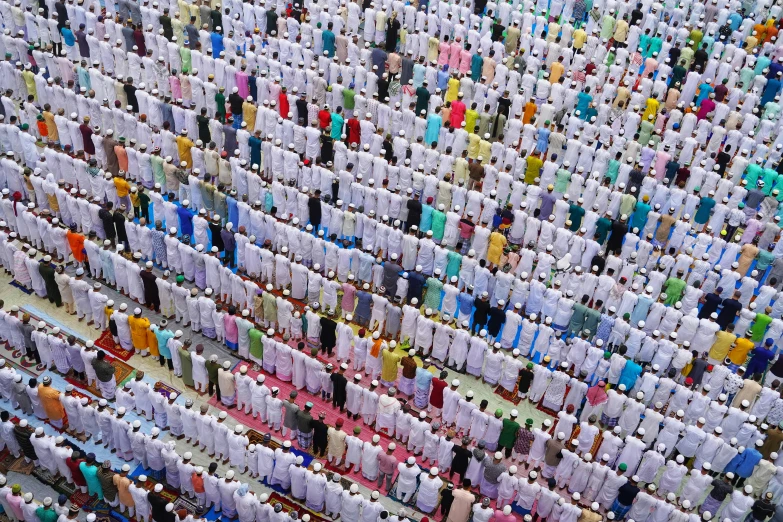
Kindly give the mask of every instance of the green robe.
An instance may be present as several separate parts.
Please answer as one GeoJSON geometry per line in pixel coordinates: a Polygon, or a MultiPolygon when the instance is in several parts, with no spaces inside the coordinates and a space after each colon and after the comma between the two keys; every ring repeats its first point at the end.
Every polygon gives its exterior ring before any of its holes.
{"type": "Polygon", "coordinates": [[[431,229],[433,233],[433,239],[438,241],[442,240],[444,233],[445,228],[446,214],[438,210],[434,210],[432,213],[431,225],[431,229]]]}
{"type": "Polygon", "coordinates": [[[575,303],[573,308],[573,312],[568,326],[568,334],[578,334],[583,329],[587,307],[580,303],[575,303]]]}
{"type": "Polygon", "coordinates": [[[189,352],[183,347],[179,348],[179,353],[181,361],[182,371],[182,379],[186,386],[194,387],[194,381],[192,375],[192,364],[190,352],[189,352]]]}
{"type": "Polygon", "coordinates": [[[424,308],[430,308],[434,311],[439,309],[440,306],[443,283],[439,280],[433,277],[429,277],[426,282],[427,290],[424,299],[424,308]]]}
{"type": "Polygon", "coordinates": [[[42,522],[56,522],[58,518],[57,513],[51,508],[38,507],[35,513],[37,518],[42,522]]]}
{"type": "Polygon", "coordinates": [[[215,100],[217,105],[216,118],[223,123],[225,123],[226,115],[226,109],[225,105],[226,99],[224,94],[220,92],[215,95],[215,100]]]}
{"type": "Polygon", "coordinates": [[[505,448],[512,448],[516,440],[516,436],[521,426],[514,420],[507,418],[508,419],[503,419],[501,432],[498,441],[498,446],[505,448]]]}
{"type": "Polygon", "coordinates": [[[590,331],[589,339],[592,340],[597,330],[598,325],[601,317],[600,311],[588,308],[585,314],[585,319],[583,329],[590,331]]]}
{"type": "Polygon", "coordinates": [[[447,255],[447,259],[446,274],[448,279],[454,276],[458,276],[461,265],[462,255],[456,252],[449,251],[447,255]]]}
{"type": "Polygon", "coordinates": [[[248,332],[250,343],[249,352],[251,357],[258,360],[263,360],[263,345],[262,341],[263,337],[263,333],[255,328],[251,328],[248,332]]]}
{"type": "Polygon", "coordinates": [[[675,277],[671,277],[664,283],[664,290],[667,296],[665,303],[668,306],[672,306],[680,301],[686,284],[684,280],[675,277]]]}
{"type": "Polygon", "coordinates": [[[569,220],[571,221],[570,230],[575,232],[579,230],[581,226],[583,218],[585,214],[585,210],[580,206],[576,204],[571,204],[569,210],[569,220]]]}
{"type": "Polygon", "coordinates": [[[611,228],[612,222],[607,217],[602,217],[597,220],[596,225],[596,232],[597,236],[596,240],[599,244],[603,244],[606,240],[608,234],[611,228]]]}
{"type": "Polygon", "coordinates": [[[767,328],[771,322],[772,318],[766,314],[758,313],[755,318],[755,321],[750,329],[753,334],[751,340],[755,343],[762,341],[767,328]]]}

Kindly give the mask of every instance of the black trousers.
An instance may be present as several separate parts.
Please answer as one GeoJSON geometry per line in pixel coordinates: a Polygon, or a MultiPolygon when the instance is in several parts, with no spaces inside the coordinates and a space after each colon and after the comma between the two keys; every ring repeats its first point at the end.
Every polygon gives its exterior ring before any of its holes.
{"type": "Polygon", "coordinates": [[[159,362],[161,367],[162,367],[167,364],[169,370],[173,370],[173,364],[171,360],[170,359],[166,359],[163,355],[159,355],[159,362]]]}
{"type": "Polygon", "coordinates": [[[232,268],[235,266],[234,251],[230,251],[226,250],[224,253],[224,265],[230,268],[232,268]]]}
{"type": "Polygon", "coordinates": [[[208,392],[210,397],[214,394],[216,394],[216,397],[219,402],[221,399],[221,394],[219,388],[214,382],[210,381],[209,384],[208,388],[208,392]]]}
{"type": "Polygon", "coordinates": [[[41,364],[41,361],[37,348],[34,348],[26,347],[26,356],[28,359],[33,358],[37,364],[41,364]]]}

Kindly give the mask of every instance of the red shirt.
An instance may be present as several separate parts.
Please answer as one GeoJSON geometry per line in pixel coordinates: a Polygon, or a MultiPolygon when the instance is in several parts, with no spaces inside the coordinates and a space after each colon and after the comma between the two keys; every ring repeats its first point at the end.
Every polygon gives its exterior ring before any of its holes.
{"type": "Polygon", "coordinates": [[[318,114],[319,121],[319,125],[321,129],[325,129],[331,122],[331,113],[325,110],[321,110],[318,114]]]}
{"type": "Polygon", "coordinates": [[[284,119],[288,119],[288,114],[290,110],[290,106],[288,100],[287,94],[281,91],[278,101],[278,107],[279,113],[284,119]]]}
{"type": "Polygon", "coordinates": [[[79,465],[82,460],[69,457],[66,460],[66,464],[72,474],[73,481],[76,486],[87,486],[86,481],[79,467],[79,465]]]}
{"type": "Polygon", "coordinates": [[[437,378],[433,378],[431,384],[431,392],[429,401],[430,405],[436,408],[443,408],[443,390],[447,385],[447,381],[437,378]]]}
{"type": "Polygon", "coordinates": [[[353,118],[348,120],[347,124],[348,130],[348,138],[349,144],[358,143],[360,142],[360,123],[358,119],[353,118]]]}

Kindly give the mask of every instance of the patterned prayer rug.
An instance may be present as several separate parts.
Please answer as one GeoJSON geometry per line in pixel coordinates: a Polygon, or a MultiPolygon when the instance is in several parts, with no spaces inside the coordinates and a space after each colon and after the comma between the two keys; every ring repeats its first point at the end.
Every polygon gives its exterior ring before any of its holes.
{"type": "MultiPolygon", "coordinates": [[[[115,377],[118,387],[122,385],[123,381],[132,375],[134,368],[121,360],[108,355],[105,360],[111,363],[115,370],[115,377]]],[[[79,388],[86,390],[96,396],[102,397],[99,389],[95,384],[87,385],[87,382],[74,379],[70,374],[66,378],[67,382],[79,388]]]]}
{"type": "Polygon", "coordinates": [[[193,501],[185,496],[180,495],[177,499],[172,501],[174,505],[174,511],[177,511],[181,509],[184,509],[190,513],[196,515],[200,514],[199,508],[197,504],[197,501],[193,501]]]}
{"type": "Polygon", "coordinates": [[[497,386],[495,390],[495,394],[498,395],[505,400],[511,402],[515,405],[518,405],[522,399],[518,395],[518,385],[510,392],[501,386],[497,386]]]}
{"type": "Polygon", "coordinates": [[[76,489],[69,499],[72,504],[81,507],[89,507],[92,502],[92,500],[88,493],[83,493],[80,489],[76,489]]]}
{"type": "Polygon", "coordinates": [[[153,389],[154,391],[162,394],[169,399],[171,393],[177,393],[178,396],[182,396],[183,392],[161,381],[158,381],[154,384],[153,389]]]}
{"type": "Polygon", "coordinates": [[[32,475],[37,479],[47,485],[53,486],[57,480],[57,477],[51,474],[47,469],[42,466],[39,466],[33,470],[32,475]]]}
{"type": "Polygon", "coordinates": [[[108,329],[103,331],[99,337],[94,342],[96,347],[105,351],[124,361],[128,361],[133,356],[134,352],[133,350],[125,350],[120,346],[115,344],[111,333],[108,329]]]}
{"type": "MultiPolygon", "coordinates": [[[[548,415],[553,417],[557,417],[559,410],[557,411],[547,408],[543,406],[544,398],[543,396],[542,398],[536,405],[536,409],[548,415]]],[[[563,394],[563,397],[566,397],[570,389],[571,388],[567,387],[563,394]]]]}
{"type": "Polygon", "coordinates": [[[25,357],[25,353],[21,350],[14,350],[6,343],[0,343],[0,354],[10,365],[24,374],[31,375],[37,378],[41,376],[46,370],[46,366],[37,364],[34,360],[30,360],[25,357]]]}
{"type": "Polygon", "coordinates": [[[35,468],[35,464],[33,461],[29,462],[29,463],[25,461],[24,456],[14,460],[14,462],[9,466],[8,471],[11,471],[27,475],[31,475],[35,468]]]}

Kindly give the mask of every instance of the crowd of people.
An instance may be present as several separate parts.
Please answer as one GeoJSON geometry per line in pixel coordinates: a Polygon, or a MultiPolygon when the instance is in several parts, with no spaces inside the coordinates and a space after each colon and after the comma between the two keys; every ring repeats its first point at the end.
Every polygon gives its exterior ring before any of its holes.
{"type": "MultiPolygon", "coordinates": [[[[161,473],[170,487],[243,522],[298,518],[251,491],[253,479],[281,487],[307,509],[352,522],[405,521],[406,507],[390,514],[378,501],[382,490],[419,512],[454,522],[510,522],[520,514],[556,522],[643,521],[782,520],[783,363],[776,351],[783,335],[783,244],[780,239],[783,136],[779,131],[783,51],[777,42],[781,7],[764,1],[711,0],[707,3],[545,1],[337,2],[90,2],[0,2],[0,91],[0,263],[18,284],[113,336],[118,348],[155,358],[200,394],[216,394],[221,412],[151,390],[141,374],[119,387],[106,353],[12,307],[0,306],[0,338],[44,368],[97,386],[102,399],[95,404],[72,389],[56,390],[49,376],[28,382],[9,364],[0,369],[0,396],[14,408],[161,473]],[[178,453],[172,441],[188,433],[190,443],[234,468],[222,476],[178,453]],[[224,423],[233,407],[267,426],[263,443],[251,445],[242,425],[230,430],[224,423]],[[205,352],[198,335],[219,342],[245,362],[238,367],[205,352]],[[499,392],[505,405],[493,411],[486,399],[475,400],[474,386],[499,392]],[[517,404],[532,405],[550,415],[543,423],[520,417],[517,404]],[[132,410],[156,424],[149,434],[123,416],[132,410]],[[347,490],[319,459],[357,479],[347,490]],[[115,303],[104,291],[108,286],[139,304],[115,303]],[[358,477],[378,485],[368,498],[360,490],[358,477]],[[288,398],[266,380],[294,384],[288,398]],[[340,411],[333,426],[324,421],[329,408],[340,411]],[[316,457],[310,468],[292,448],[316,457]],[[248,363],[262,368],[253,379],[248,363]]],[[[0,438],[14,455],[25,456],[132,516],[168,522],[187,520],[155,490],[90,456],[71,453],[64,441],[6,417],[0,426],[0,438]]],[[[58,513],[51,499],[40,506],[4,483],[0,501],[8,515],[48,522],[58,513]]]]}

